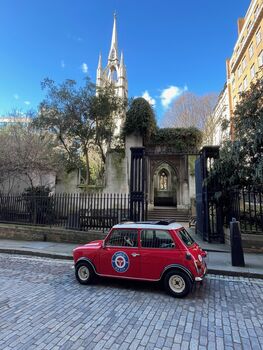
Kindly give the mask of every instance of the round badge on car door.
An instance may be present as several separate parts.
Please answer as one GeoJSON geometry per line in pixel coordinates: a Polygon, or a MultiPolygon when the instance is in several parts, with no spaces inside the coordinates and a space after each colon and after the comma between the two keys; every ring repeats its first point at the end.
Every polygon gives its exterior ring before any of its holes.
{"type": "Polygon", "coordinates": [[[123,252],[119,251],[120,252],[116,252],[112,257],[112,265],[113,269],[117,272],[122,273],[127,271],[129,267],[129,259],[127,254],[123,252]]]}

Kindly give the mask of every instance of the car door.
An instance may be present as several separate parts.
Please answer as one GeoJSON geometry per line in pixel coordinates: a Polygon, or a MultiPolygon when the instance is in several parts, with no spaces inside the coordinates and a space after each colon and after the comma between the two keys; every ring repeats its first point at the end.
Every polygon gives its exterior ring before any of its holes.
{"type": "Polygon", "coordinates": [[[138,245],[138,229],[121,229],[117,228],[112,230],[110,235],[106,239],[104,246],[100,251],[100,256],[98,273],[102,275],[109,276],[114,276],[124,278],[140,278],[140,255],[138,245]]]}
{"type": "Polygon", "coordinates": [[[171,264],[178,263],[180,262],[181,256],[180,252],[176,246],[174,241],[169,231],[170,230],[152,229],[143,229],[140,233],[140,239],[141,247],[140,252],[141,256],[141,275],[143,279],[149,279],[156,280],[160,279],[160,277],[165,267],[171,264]]]}

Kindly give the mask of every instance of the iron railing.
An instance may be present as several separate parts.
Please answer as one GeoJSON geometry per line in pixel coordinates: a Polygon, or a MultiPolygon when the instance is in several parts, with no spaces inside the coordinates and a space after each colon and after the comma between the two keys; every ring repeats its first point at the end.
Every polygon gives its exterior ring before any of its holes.
{"type": "Polygon", "coordinates": [[[120,222],[129,220],[130,206],[130,196],[127,194],[107,194],[103,193],[93,194],[86,194],[78,193],[76,194],[54,194],[46,196],[18,194],[20,195],[6,195],[0,194],[0,222],[5,223],[16,223],[34,225],[45,225],[63,227],[69,229],[73,229],[86,231],[90,229],[107,229],[120,222]]]}
{"type": "Polygon", "coordinates": [[[233,217],[240,221],[241,231],[244,233],[248,233],[263,234],[263,186],[255,186],[257,187],[248,186],[241,189],[231,189],[230,194],[230,208],[229,213],[226,217],[226,222],[229,223],[233,217]]]}

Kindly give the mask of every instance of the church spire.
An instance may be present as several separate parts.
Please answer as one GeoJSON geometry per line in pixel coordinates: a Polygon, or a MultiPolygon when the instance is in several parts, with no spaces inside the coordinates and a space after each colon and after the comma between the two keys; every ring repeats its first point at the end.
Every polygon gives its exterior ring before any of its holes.
{"type": "Polygon", "coordinates": [[[114,13],[114,18],[113,27],[112,36],[111,45],[108,58],[109,61],[118,61],[118,47],[117,34],[116,17],[116,13],[114,13]]]}
{"type": "Polygon", "coordinates": [[[100,52],[99,57],[99,58],[97,70],[97,80],[96,82],[97,86],[101,86],[102,81],[103,77],[102,59],[101,54],[100,52]]]}
{"type": "Polygon", "coordinates": [[[102,57],[100,52],[99,57],[99,58],[97,70],[101,70],[102,68],[102,57]]]}
{"type": "Polygon", "coordinates": [[[120,66],[124,66],[124,60],[123,51],[121,51],[120,65],[120,66]]]}

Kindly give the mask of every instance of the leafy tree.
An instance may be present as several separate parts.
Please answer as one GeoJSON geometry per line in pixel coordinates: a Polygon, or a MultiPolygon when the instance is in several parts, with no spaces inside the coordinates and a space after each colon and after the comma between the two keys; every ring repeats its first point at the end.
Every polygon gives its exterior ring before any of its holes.
{"type": "Polygon", "coordinates": [[[155,133],[157,128],[156,123],[155,115],[153,110],[151,106],[148,101],[141,97],[135,99],[131,102],[130,107],[127,112],[126,119],[123,130],[124,137],[132,133],[136,133],[142,136],[145,141],[149,140],[151,136],[155,133]]]}
{"type": "Polygon", "coordinates": [[[125,106],[126,101],[116,96],[114,87],[110,85],[103,88],[98,88],[87,79],[84,87],[79,87],[74,80],[67,80],[57,86],[54,81],[49,79],[45,79],[42,84],[42,88],[46,91],[46,97],[39,106],[39,113],[37,118],[35,119],[34,124],[37,128],[48,130],[55,134],[66,152],[69,162],[76,166],[80,167],[82,155],[85,160],[85,181],[88,185],[90,181],[90,150],[96,147],[101,156],[103,162],[105,163],[107,147],[111,144],[113,138],[114,128],[114,115],[121,113],[125,106]]]}
{"type": "Polygon", "coordinates": [[[239,186],[251,184],[256,185],[263,182],[263,82],[262,78],[251,84],[249,91],[241,93],[241,100],[236,106],[232,120],[232,128],[234,137],[234,141],[225,141],[220,151],[220,158],[214,164],[214,168],[212,176],[216,176],[224,188],[235,185],[239,186]]]}

